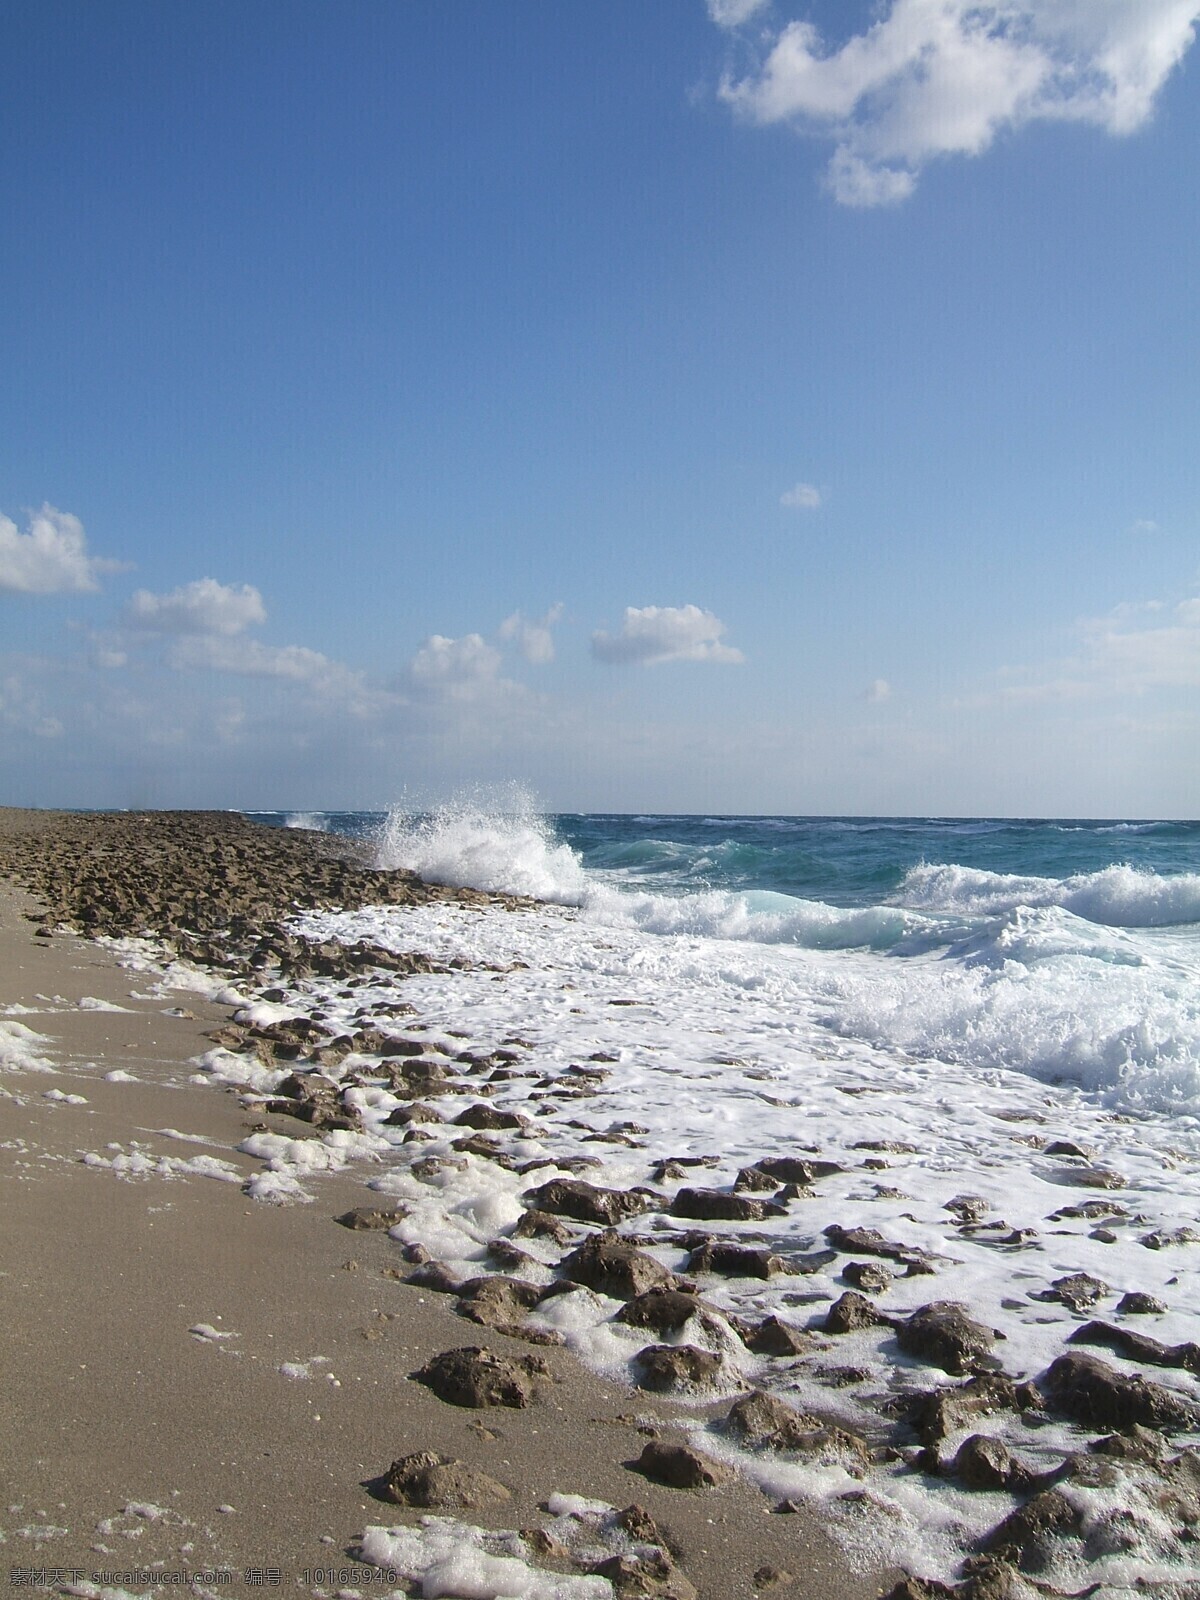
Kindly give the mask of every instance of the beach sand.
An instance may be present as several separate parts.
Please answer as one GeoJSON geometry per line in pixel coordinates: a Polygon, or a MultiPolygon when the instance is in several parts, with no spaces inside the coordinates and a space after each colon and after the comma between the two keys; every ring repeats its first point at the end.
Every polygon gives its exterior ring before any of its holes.
{"type": "MultiPolygon", "coordinates": [[[[407,1376],[438,1352],[475,1343],[521,1360],[532,1347],[454,1316],[451,1300],[398,1281],[409,1269],[387,1232],[349,1232],[333,1219],[372,1200],[362,1167],[316,1179],[313,1205],[270,1205],[249,1200],[236,1180],[261,1169],[235,1147],[262,1119],[229,1091],[195,1081],[195,1062],[231,1009],[194,991],[155,994],[153,976],[124,969],[113,951],[67,930],[36,934],[41,902],[18,884],[54,837],[85,837],[88,821],[52,813],[0,812],[0,1026],[8,1029],[10,1070],[1,1071],[4,1318],[0,1320],[0,1368],[4,1373],[1,1525],[11,1583],[81,1593],[92,1582],[155,1595],[180,1586],[178,1574],[216,1573],[212,1593],[287,1591],[386,1593],[393,1587],[354,1558],[365,1526],[417,1525],[424,1514],[376,1499],[367,1485],[405,1453],[431,1449],[484,1470],[512,1491],[509,1503],[459,1515],[476,1526],[529,1529],[547,1524],[546,1499],[556,1492],[645,1507],[679,1552],[679,1570],[705,1600],[759,1594],[863,1600],[887,1590],[895,1575],[853,1572],[811,1514],[776,1515],[763,1493],[737,1480],[703,1491],[664,1488],[627,1469],[654,1427],[673,1437],[672,1406],[595,1378],[559,1348],[540,1349],[554,1380],[528,1409],[470,1410],[447,1404],[407,1376]],[[151,1163],[220,1158],[223,1177],[163,1168],[141,1179],[83,1161],[139,1151],[151,1163]]],[[[306,836],[279,836],[292,859],[329,847],[306,836]]],[[[684,1593],[678,1584],[619,1593],[684,1593]]],[[[271,1125],[295,1134],[295,1121],[271,1117],[271,1125]]],[[[185,827],[201,838],[207,824],[197,816],[185,827]]]]}

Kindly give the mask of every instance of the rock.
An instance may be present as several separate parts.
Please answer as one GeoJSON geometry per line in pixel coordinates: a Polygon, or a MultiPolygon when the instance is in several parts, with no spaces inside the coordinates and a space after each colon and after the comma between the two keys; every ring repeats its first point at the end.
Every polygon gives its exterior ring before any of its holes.
{"type": "Polygon", "coordinates": [[[1016,1412],[1036,1404],[1036,1391],[1016,1384],[1002,1373],[974,1376],[965,1384],[926,1391],[913,1397],[908,1414],[909,1423],[927,1448],[933,1448],[948,1436],[960,1430],[976,1417],[1002,1411],[1016,1412]]]}
{"type": "Polygon", "coordinates": [[[572,1235],[570,1229],[555,1217],[544,1211],[536,1209],[530,1209],[518,1220],[513,1229],[513,1236],[523,1238],[548,1238],[557,1245],[564,1246],[570,1242],[572,1235]]]}
{"type": "Polygon", "coordinates": [[[1047,1156],[1077,1158],[1090,1162],[1094,1161],[1098,1152],[1091,1147],[1083,1145],[1071,1140],[1052,1140],[1042,1148],[1042,1154],[1047,1156]]]}
{"type": "MultiPolygon", "coordinates": [[[[444,1263],[431,1260],[421,1263],[404,1281],[411,1286],[428,1290],[435,1293],[458,1295],[461,1287],[461,1281],[444,1263]]],[[[416,1246],[416,1250],[424,1250],[423,1246],[416,1246]]]]}
{"type": "Polygon", "coordinates": [[[756,1448],[783,1450],[796,1448],[800,1440],[823,1426],[819,1419],[798,1412],[781,1400],[756,1389],[736,1400],[725,1419],[723,1427],[741,1443],[756,1448]]]}
{"type": "Polygon", "coordinates": [[[511,1499],[510,1491],[496,1479],[462,1462],[427,1451],[407,1455],[393,1462],[384,1479],[383,1492],[394,1503],[421,1508],[475,1510],[497,1505],[511,1499]]]}
{"type": "Polygon", "coordinates": [[[887,1290],[893,1282],[893,1277],[887,1268],[876,1262],[850,1262],[841,1270],[843,1279],[868,1294],[881,1293],[887,1290]]]}
{"type": "Polygon", "coordinates": [[[1042,1571],[1049,1564],[1055,1538],[1078,1533],[1082,1519],[1081,1513],[1056,1489],[1047,1489],[1038,1494],[1003,1520],[987,1537],[984,1547],[1001,1555],[1025,1571],[1042,1571]]]}
{"type": "Polygon", "coordinates": [[[519,1327],[528,1311],[536,1307],[542,1298],[543,1290],[519,1279],[502,1275],[478,1277],[462,1284],[459,1289],[458,1314],[481,1325],[505,1331],[519,1327]]]}
{"type": "Polygon", "coordinates": [[[951,1469],[967,1488],[978,1490],[1010,1490],[1020,1493],[1027,1491],[1037,1476],[1027,1467],[1016,1459],[1000,1440],[991,1436],[975,1434],[966,1439],[955,1454],[951,1469]]]}
{"type": "Polygon", "coordinates": [[[889,1590],[883,1600],[956,1600],[960,1593],[957,1589],[935,1580],[928,1580],[910,1576],[900,1581],[889,1590]]]}
{"type": "Polygon", "coordinates": [[[1135,1423],[1169,1432],[1191,1428],[1200,1423],[1200,1408],[1187,1398],[1141,1377],[1127,1377],[1096,1357],[1074,1351],[1056,1358],[1043,1381],[1047,1396],[1057,1410],[1087,1427],[1122,1430],[1135,1423]]]}
{"type": "Polygon", "coordinates": [[[856,1151],[867,1151],[881,1153],[906,1154],[917,1154],[917,1147],[908,1142],[888,1139],[871,1139],[857,1141],[849,1147],[856,1151]]]}
{"type": "Polygon", "coordinates": [[[784,1322],[774,1314],[766,1318],[746,1340],[747,1348],[756,1354],[777,1357],[789,1357],[809,1353],[814,1343],[809,1335],[784,1322]]]}
{"type": "Polygon", "coordinates": [[[894,1326],[892,1319],[879,1312],[870,1300],[855,1290],[845,1292],[830,1308],[823,1325],[825,1331],[832,1334],[841,1334],[858,1331],[865,1328],[883,1326],[890,1327],[894,1326]]]}
{"type": "Polygon", "coordinates": [[[1155,1230],[1141,1237],[1138,1242],[1148,1249],[1157,1250],[1194,1242],[1200,1235],[1190,1227],[1183,1226],[1172,1230],[1155,1230]]]}
{"type": "Polygon", "coordinates": [[[561,1268],[571,1280],[613,1298],[630,1300],[659,1285],[673,1286],[675,1281],[668,1269],[652,1257],[636,1248],[615,1231],[608,1230],[590,1235],[560,1263],[561,1268]]]}
{"type": "Polygon", "coordinates": [[[931,1270],[925,1253],[916,1248],[886,1240],[876,1229],[859,1227],[847,1229],[837,1223],[825,1228],[824,1233],[831,1246],[841,1251],[853,1254],[860,1253],[897,1261],[906,1265],[911,1273],[915,1266],[931,1270]]]}
{"type": "Polygon", "coordinates": [[[407,1104],[398,1106],[392,1110],[384,1120],[384,1125],[395,1126],[409,1126],[415,1124],[433,1124],[445,1122],[443,1114],[435,1108],[422,1102],[417,1101],[407,1104]]]}
{"type": "Polygon", "coordinates": [[[530,1126],[528,1119],[514,1112],[504,1111],[485,1103],[478,1103],[468,1107],[452,1119],[454,1125],[471,1127],[477,1130],[527,1130],[530,1126]]]}
{"type": "Polygon", "coordinates": [[[642,1556],[618,1554],[587,1566],[588,1573],[606,1578],[612,1586],[612,1592],[620,1600],[640,1600],[644,1597],[654,1597],[658,1600],[698,1600],[698,1594],[694,1586],[661,1549],[642,1556]]]}
{"type": "Polygon", "coordinates": [[[955,1302],[932,1302],[920,1308],[897,1326],[897,1343],[906,1353],[933,1364],[952,1374],[961,1375],[997,1365],[989,1353],[997,1337],[1003,1336],[973,1320],[963,1306],[955,1302]]]}
{"type": "Polygon", "coordinates": [[[719,1190],[685,1187],[677,1191],[671,1202],[669,1209],[671,1215],[702,1220],[760,1221],[766,1218],[786,1215],[786,1208],[773,1202],[719,1190]]]}
{"type": "Polygon", "coordinates": [[[646,1445],[633,1468],[652,1480],[670,1487],[688,1489],[717,1486],[729,1480],[733,1475],[728,1468],[690,1446],[654,1440],[646,1445]]]}
{"type": "Polygon", "coordinates": [[[1061,1169],[1054,1175],[1059,1182],[1092,1189],[1118,1190],[1127,1186],[1128,1180],[1121,1174],[1113,1169],[1097,1166],[1061,1169]]]}
{"type": "Polygon", "coordinates": [[[780,1568],[772,1564],[765,1564],[758,1567],[752,1575],[752,1583],[755,1588],[760,1590],[767,1589],[794,1582],[794,1575],[785,1569],[780,1568]]]}
{"type": "Polygon", "coordinates": [[[703,1157],[672,1157],[658,1161],[652,1171],[653,1182],[659,1183],[672,1179],[679,1179],[686,1176],[687,1170],[699,1167],[716,1167],[721,1163],[718,1156],[705,1156],[703,1157]]]}
{"type": "Polygon", "coordinates": [[[740,1169],[735,1179],[733,1187],[735,1192],[774,1192],[780,1186],[778,1181],[772,1178],[757,1167],[752,1166],[740,1169]]]}
{"type": "Polygon", "coordinates": [[[1200,1376],[1200,1345],[1190,1342],[1169,1346],[1146,1335],[1101,1321],[1091,1321],[1072,1333],[1069,1342],[1106,1346],[1128,1359],[1165,1367],[1175,1367],[1184,1369],[1200,1376]]]}
{"type": "Polygon", "coordinates": [[[795,1273],[797,1269],[785,1258],[766,1249],[737,1245],[710,1239],[692,1252],[687,1263],[687,1270],[692,1273],[708,1272],[723,1276],[746,1277],[768,1280],[776,1276],[795,1273]]]}
{"type": "Polygon", "coordinates": [[[616,1315],[615,1321],[635,1327],[650,1328],[660,1333],[675,1332],[705,1309],[697,1296],[660,1284],[629,1300],[616,1315]]]}
{"type": "Polygon", "coordinates": [[[344,1227],[355,1231],[388,1229],[405,1220],[409,1213],[407,1209],[402,1207],[388,1209],[384,1208],[360,1207],[339,1215],[335,1220],[344,1227]]]}
{"type": "Polygon", "coordinates": [[[840,1173],[847,1170],[838,1163],[811,1157],[768,1157],[753,1163],[759,1170],[783,1183],[794,1184],[802,1188],[808,1188],[819,1179],[840,1173]]]}
{"type": "Polygon", "coordinates": [[[1118,1314],[1135,1315],[1154,1315],[1165,1314],[1169,1308],[1164,1302],[1151,1294],[1139,1291],[1130,1291],[1123,1295],[1116,1308],[1118,1314]]]}
{"type": "Polygon", "coordinates": [[[645,1211],[653,1199],[644,1191],[626,1191],[601,1188],[578,1179],[553,1179],[537,1188],[525,1192],[524,1198],[532,1209],[570,1217],[578,1221],[595,1223],[610,1227],[625,1218],[645,1211]]]}
{"type": "Polygon", "coordinates": [[[990,1210],[990,1204],[984,1197],[971,1195],[959,1195],[944,1204],[943,1209],[951,1212],[961,1224],[977,1224],[990,1210]]]}
{"type": "Polygon", "coordinates": [[[415,1380],[424,1383],[440,1398],[449,1403],[468,1408],[502,1407],[525,1408],[535,1397],[534,1376],[544,1376],[547,1371],[544,1361],[531,1355],[517,1362],[479,1347],[463,1347],[440,1353],[412,1375],[415,1380]]]}
{"type": "Polygon", "coordinates": [[[719,1387],[724,1377],[724,1363],[720,1355],[692,1345],[654,1345],[643,1348],[634,1359],[637,1386],[651,1391],[669,1393],[711,1393],[719,1387]]]}
{"type": "Polygon", "coordinates": [[[1050,1290],[1036,1297],[1048,1301],[1056,1299],[1078,1313],[1095,1304],[1102,1298],[1112,1292],[1106,1283],[1084,1272],[1079,1272],[1055,1280],[1050,1290]]]}

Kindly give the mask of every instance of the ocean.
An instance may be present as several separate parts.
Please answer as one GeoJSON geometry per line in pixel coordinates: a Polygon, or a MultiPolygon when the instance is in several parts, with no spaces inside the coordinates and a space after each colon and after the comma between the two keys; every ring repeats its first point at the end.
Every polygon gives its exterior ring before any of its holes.
{"type": "MultiPolygon", "coordinates": [[[[708,1230],[777,1253],[787,1270],[701,1283],[715,1318],[675,1336],[720,1356],[718,1378],[680,1404],[698,1442],[737,1463],[771,1495],[818,1498],[850,1559],[888,1555],[920,1573],[946,1579],[1014,1503],[1002,1486],[969,1487],[952,1458],[970,1431],[992,1434],[1029,1473],[1053,1472],[1106,1428],[1057,1409],[988,1414],[941,1444],[941,1472],[931,1475],[894,1431],[914,1395],[960,1380],[903,1347],[896,1328],[928,1302],[957,1302],[994,1336],[994,1364],[1017,1382],[1038,1382],[1066,1351],[1087,1347],[1120,1373],[1144,1372],[1182,1403],[1200,1399],[1190,1349],[1200,1305],[1200,823],[1136,821],[558,815],[515,803],[454,805],[436,813],[253,813],[268,824],[339,831],[372,841],[381,865],[409,868],[434,881],[535,897],[542,905],[521,911],[436,905],[303,914],[305,934],[424,951],[448,969],[345,992],[332,981],[247,1007],[250,1020],[270,1021],[304,1008],[344,1028],[402,995],[434,1055],[506,1050],[513,1061],[490,1087],[490,1105],[522,1119],[509,1162],[456,1156],[452,1130],[433,1122],[415,1147],[385,1119],[398,1100],[382,1085],[350,1089],[370,1135],[325,1135],[321,1161],[371,1160],[370,1187],[410,1209],[394,1238],[429,1252],[464,1279],[497,1268],[488,1248],[523,1216],[530,1178],[515,1169],[539,1155],[608,1188],[646,1188],[662,1200],[627,1226],[671,1271],[686,1271],[697,1233],[669,1198],[687,1185],[755,1194],[757,1162],[807,1156],[834,1170],[755,1221],[724,1221],[708,1230]],[[806,1457],[743,1450],[715,1425],[702,1403],[754,1383],[865,1441],[871,1465],[830,1437],[806,1457]],[[877,1322],[831,1334],[825,1320],[850,1283],[851,1258],[875,1266],[877,1322]],[[732,1324],[770,1315],[812,1342],[807,1359],[751,1355],[732,1324]],[[1150,1339],[1122,1348],[1123,1328],[1150,1339]]],[[[1196,1594],[1200,1573],[1184,1511],[1165,1508],[1153,1473],[1132,1464],[1062,1484],[1076,1523],[1038,1555],[1040,1580],[1106,1595],[1196,1594]]],[[[529,1320],[601,1372],[630,1380],[645,1340],[605,1296],[586,1289],[546,1299],[529,1320]]],[[[263,1159],[266,1198],[310,1199],[316,1152],[278,1134],[257,1134],[243,1147],[263,1159]]],[[[549,1283],[559,1255],[544,1241],[525,1241],[527,1277],[549,1283]]],[[[244,1082],[245,1064],[215,1050],[204,1065],[219,1080],[244,1082]]],[[[1200,1427],[1178,1426],[1178,1444],[1200,1444],[1200,1427]]]]}

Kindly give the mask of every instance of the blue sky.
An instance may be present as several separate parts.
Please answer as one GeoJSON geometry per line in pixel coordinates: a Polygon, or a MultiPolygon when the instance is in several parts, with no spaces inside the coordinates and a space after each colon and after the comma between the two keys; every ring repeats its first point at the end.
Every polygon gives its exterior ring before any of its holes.
{"type": "Polygon", "coordinates": [[[377,806],[515,778],[554,809],[1196,816],[1200,784],[1200,298],[1197,294],[1200,0],[654,0],[609,0],[600,8],[515,0],[161,4],[44,0],[3,18],[6,89],[0,104],[0,360],[0,801],[50,805],[377,806]]]}

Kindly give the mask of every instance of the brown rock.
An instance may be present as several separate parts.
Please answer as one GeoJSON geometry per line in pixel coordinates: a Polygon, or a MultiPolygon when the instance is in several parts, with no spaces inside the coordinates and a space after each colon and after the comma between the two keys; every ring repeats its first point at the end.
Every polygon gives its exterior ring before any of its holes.
{"type": "Polygon", "coordinates": [[[1169,1432],[1197,1426],[1200,1421],[1200,1408],[1187,1398],[1141,1377],[1127,1377],[1096,1357],[1074,1351],[1057,1358],[1048,1370],[1044,1384],[1049,1401],[1061,1412],[1088,1427],[1122,1430],[1135,1423],[1169,1432]]]}
{"type": "Polygon", "coordinates": [[[879,1312],[870,1300],[856,1291],[851,1290],[843,1294],[829,1309],[824,1324],[824,1331],[833,1334],[841,1334],[858,1331],[865,1328],[883,1326],[894,1326],[892,1319],[879,1312]]]}
{"type": "Polygon", "coordinates": [[[786,1215],[786,1208],[773,1202],[720,1190],[685,1187],[680,1189],[672,1199],[669,1209],[671,1215],[702,1220],[719,1220],[756,1221],[786,1215]]]}
{"type": "Polygon", "coordinates": [[[798,1270],[787,1259],[766,1249],[737,1245],[710,1239],[692,1251],[686,1268],[691,1273],[708,1272],[723,1276],[746,1277],[768,1280],[776,1276],[793,1273],[798,1270]]]}
{"type": "Polygon", "coordinates": [[[986,1548],[1000,1554],[1023,1570],[1039,1572],[1049,1563],[1055,1538],[1078,1533],[1082,1515],[1058,1490],[1048,1489],[1034,1497],[1003,1520],[987,1537],[986,1548]]]}
{"type": "Polygon", "coordinates": [[[979,1490],[1011,1490],[1024,1493],[1035,1480],[1035,1473],[1015,1458],[999,1439],[990,1436],[974,1434],[962,1443],[953,1459],[952,1470],[967,1488],[979,1490]]]}
{"type": "Polygon", "coordinates": [[[1012,1379],[998,1373],[972,1377],[966,1384],[927,1391],[914,1397],[907,1418],[925,1447],[932,1448],[949,1435],[960,1430],[976,1417],[1002,1411],[1018,1411],[1034,1404],[1034,1393],[1015,1384],[1012,1379]]]}
{"type": "Polygon", "coordinates": [[[393,1462],[384,1480],[384,1494],[396,1504],[425,1508],[476,1510],[503,1503],[511,1499],[510,1491],[496,1479],[459,1461],[427,1451],[407,1455],[393,1462]]]}
{"type": "Polygon", "coordinates": [[[579,1221],[595,1223],[611,1227],[624,1218],[646,1211],[653,1198],[643,1191],[626,1191],[601,1188],[578,1179],[552,1179],[538,1188],[526,1191],[524,1198],[533,1208],[554,1214],[567,1216],[579,1221]]]}
{"type": "Polygon", "coordinates": [[[1091,1321],[1071,1333],[1069,1342],[1106,1346],[1128,1359],[1164,1367],[1178,1367],[1200,1376],[1200,1345],[1190,1342],[1170,1346],[1141,1333],[1101,1321],[1091,1321]]]}
{"type": "Polygon", "coordinates": [[[962,1305],[955,1302],[932,1302],[920,1308],[897,1327],[897,1341],[901,1349],[952,1374],[963,1375],[996,1364],[989,1351],[999,1334],[973,1320],[962,1305]]]}
{"type": "Polygon", "coordinates": [[[690,1489],[716,1486],[729,1480],[733,1475],[728,1468],[690,1446],[654,1440],[646,1445],[634,1466],[634,1470],[655,1481],[670,1487],[690,1489]]]}
{"type": "Polygon", "coordinates": [[[882,1293],[888,1289],[893,1281],[892,1275],[887,1268],[877,1262],[850,1262],[842,1270],[842,1276],[844,1280],[868,1294],[882,1293]]]}
{"type": "Polygon", "coordinates": [[[1118,1314],[1135,1315],[1154,1315],[1165,1314],[1169,1308],[1164,1302],[1149,1293],[1138,1291],[1131,1291],[1123,1295],[1116,1308],[1118,1314]]]}
{"type": "Polygon", "coordinates": [[[711,1392],[719,1386],[724,1374],[724,1363],[721,1357],[713,1352],[687,1344],[647,1346],[639,1352],[634,1362],[638,1387],[664,1393],[698,1393],[711,1392]]]}
{"type": "Polygon", "coordinates": [[[658,1285],[674,1285],[673,1275],[654,1258],[639,1250],[613,1230],[589,1236],[561,1262],[561,1268],[570,1279],[613,1298],[629,1300],[658,1285]]]}
{"type": "Polygon", "coordinates": [[[389,1209],[383,1208],[359,1207],[338,1216],[335,1220],[344,1227],[356,1231],[389,1229],[404,1220],[409,1214],[408,1210],[402,1207],[389,1209]]]}
{"type": "Polygon", "coordinates": [[[415,1380],[424,1383],[440,1398],[452,1404],[469,1408],[499,1407],[524,1408],[535,1398],[534,1376],[544,1376],[547,1370],[540,1358],[530,1356],[516,1362],[479,1347],[464,1347],[440,1353],[412,1375],[415,1380]]]}
{"type": "Polygon", "coordinates": [[[528,1311],[536,1307],[542,1297],[542,1291],[535,1286],[516,1278],[500,1275],[478,1277],[462,1284],[459,1289],[458,1314],[483,1326],[496,1328],[504,1331],[520,1325],[528,1311]]]}
{"type": "Polygon", "coordinates": [[[803,1437],[822,1427],[820,1420],[797,1411],[783,1401],[760,1391],[755,1390],[739,1398],[730,1409],[723,1425],[728,1432],[742,1443],[751,1447],[784,1450],[796,1448],[803,1437]]]}
{"type": "Polygon", "coordinates": [[[1039,1297],[1048,1300],[1058,1300],[1077,1312],[1087,1309],[1111,1292],[1109,1286],[1102,1281],[1084,1272],[1079,1272],[1055,1280],[1050,1291],[1039,1297]]]}
{"type": "Polygon", "coordinates": [[[530,1209],[518,1220],[513,1230],[513,1236],[523,1238],[548,1238],[561,1247],[569,1243],[572,1236],[569,1228],[555,1217],[544,1211],[536,1209],[530,1209]]]}
{"type": "Polygon", "coordinates": [[[660,1284],[629,1300],[616,1315],[614,1320],[631,1326],[649,1328],[661,1333],[677,1331],[705,1308],[697,1296],[660,1284]]]}
{"type": "Polygon", "coordinates": [[[776,1357],[796,1356],[810,1352],[813,1345],[811,1336],[783,1321],[775,1315],[766,1318],[746,1340],[747,1346],[753,1353],[776,1357]]]}

